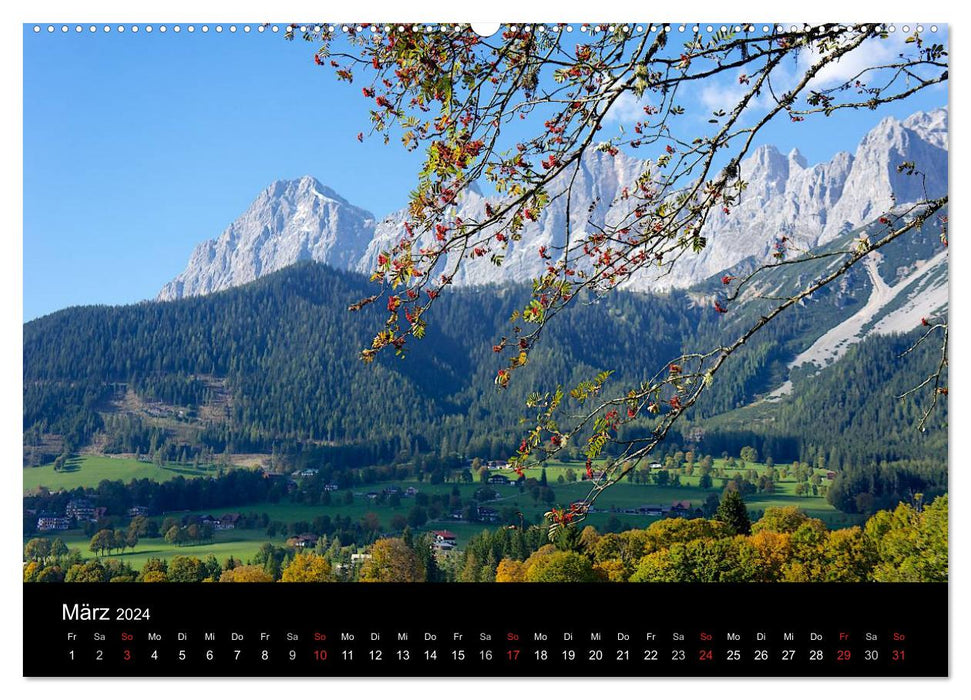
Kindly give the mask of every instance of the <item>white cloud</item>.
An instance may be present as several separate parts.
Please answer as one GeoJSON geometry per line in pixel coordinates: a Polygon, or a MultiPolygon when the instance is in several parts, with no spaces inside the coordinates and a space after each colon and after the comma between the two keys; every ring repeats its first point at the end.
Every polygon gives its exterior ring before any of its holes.
{"type": "Polygon", "coordinates": [[[697,98],[701,105],[712,112],[719,110],[731,111],[740,102],[749,87],[738,83],[737,78],[733,83],[727,82],[707,82],[701,90],[697,98]]]}
{"type": "Polygon", "coordinates": [[[645,98],[638,99],[632,92],[624,91],[611,106],[605,117],[605,122],[610,123],[631,124],[637,121],[643,120],[647,116],[643,109],[651,103],[645,98]]]}
{"type": "MultiPolygon", "coordinates": [[[[870,39],[821,70],[808,84],[808,88],[818,90],[842,84],[853,79],[868,67],[892,62],[903,46],[902,36],[893,35],[887,39],[870,39]]],[[[814,49],[800,53],[798,65],[802,74],[824,56],[814,49]]],[[[868,81],[871,76],[863,76],[861,80],[868,81]]]]}

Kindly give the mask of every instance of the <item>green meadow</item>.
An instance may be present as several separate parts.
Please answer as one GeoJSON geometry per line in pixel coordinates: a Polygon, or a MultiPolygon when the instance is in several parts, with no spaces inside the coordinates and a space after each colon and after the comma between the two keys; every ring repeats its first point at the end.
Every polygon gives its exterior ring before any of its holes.
{"type": "MultiPolygon", "coordinates": [[[[142,539],[134,550],[125,550],[124,554],[113,553],[106,557],[123,561],[140,570],[147,560],[151,558],[171,559],[180,555],[196,557],[202,559],[212,554],[221,563],[230,556],[245,561],[253,557],[265,541],[278,545],[284,544],[285,538],[269,538],[263,530],[216,531],[212,542],[195,545],[179,546],[166,543],[163,538],[142,539]]],[[[59,535],[68,548],[80,550],[81,554],[86,557],[93,556],[89,549],[90,538],[77,531],[70,531],[59,535]]]]}
{"type": "MultiPolygon", "coordinates": [[[[331,492],[331,503],[326,505],[295,503],[285,499],[278,502],[258,502],[211,510],[165,513],[155,517],[221,514],[227,512],[266,514],[271,521],[286,523],[309,523],[319,516],[347,517],[357,521],[371,511],[379,518],[382,532],[390,532],[395,516],[406,517],[415,504],[415,499],[402,496],[397,505],[369,500],[366,495],[393,485],[403,490],[412,485],[425,494],[450,494],[456,489],[462,501],[470,500],[477,490],[487,486],[497,493],[496,499],[481,504],[501,512],[508,507],[522,512],[527,520],[539,523],[552,505],[563,506],[589,497],[591,486],[589,481],[567,481],[567,470],[572,469],[577,478],[585,472],[582,464],[556,462],[547,464],[546,477],[555,494],[555,503],[549,504],[535,500],[527,490],[511,485],[454,482],[434,484],[413,479],[372,484],[351,489],[352,501],[345,504],[347,490],[331,492]]],[[[728,478],[713,477],[712,488],[704,489],[699,486],[699,477],[680,475],[681,486],[634,483],[625,479],[606,489],[595,501],[596,512],[589,514],[584,523],[602,530],[619,522],[622,529],[644,528],[660,518],[622,511],[650,504],[670,505],[675,501],[689,501],[692,508],[700,507],[710,494],[720,495],[728,478]]],[[[86,456],[70,461],[68,470],[54,473],[52,465],[24,469],[26,491],[41,485],[51,488],[72,488],[79,485],[92,486],[104,479],[150,478],[161,481],[179,476],[198,477],[214,473],[214,469],[197,470],[192,467],[169,464],[161,467],[131,459],[86,456]]],[[[139,569],[149,557],[169,558],[181,554],[203,558],[211,554],[221,561],[230,556],[246,561],[251,558],[264,542],[285,543],[285,536],[269,537],[264,529],[218,531],[211,543],[187,546],[169,545],[162,539],[143,539],[133,551],[117,556],[139,569]]],[[[858,519],[837,511],[821,496],[795,496],[796,482],[791,478],[777,482],[774,493],[748,495],[745,499],[750,511],[758,512],[772,506],[795,505],[811,516],[822,519],[829,527],[844,527],[858,523],[858,519]]],[[[483,530],[503,526],[496,523],[478,523],[455,520],[446,515],[429,521],[420,529],[424,531],[447,529],[455,533],[460,547],[483,530]]],[[[89,557],[88,538],[76,530],[61,535],[66,544],[89,557]]],[[[727,477],[753,469],[759,474],[768,468],[761,463],[731,468],[720,459],[715,461],[714,469],[727,468],[727,477]]],[[[542,472],[539,468],[527,470],[526,477],[540,478],[542,472]]],[[[495,472],[516,478],[511,471],[495,472]]]]}
{"type": "MultiPolygon", "coordinates": [[[[555,465],[547,467],[547,480],[557,497],[553,504],[538,502],[514,485],[502,485],[455,483],[432,484],[411,479],[352,488],[353,503],[344,503],[345,491],[332,492],[332,503],[311,505],[286,501],[250,503],[227,509],[184,512],[178,515],[218,515],[227,510],[244,513],[266,513],[271,520],[287,523],[312,521],[319,516],[360,518],[370,511],[378,515],[383,530],[389,530],[392,519],[397,515],[406,516],[415,503],[413,498],[401,497],[397,506],[368,500],[365,493],[378,492],[391,485],[404,489],[411,485],[427,494],[448,494],[456,489],[463,501],[471,498],[478,489],[488,486],[499,495],[495,500],[481,503],[500,512],[510,507],[522,512],[527,519],[537,523],[552,505],[563,506],[589,497],[591,482],[560,483],[556,480],[570,467],[579,475],[584,469],[575,465],[555,465]]],[[[710,494],[721,495],[725,480],[716,477],[710,489],[699,488],[697,476],[681,476],[681,486],[664,486],[637,484],[624,480],[608,488],[596,499],[595,507],[599,512],[589,514],[585,523],[603,529],[611,518],[616,518],[627,528],[643,528],[660,518],[621,511],[651,504],[671,505],[674,501],[690,501],[692,508],[700,507],[710,494]]],[[[857,523],[858,519],[835,510],[822,496],[795,496],[796,481],[777,481],[775,493],[746,496],[746,501],[750,511],[762,511],[768,507],[795,505],[812,517],[820,518],[831,527],[843,527],[857,523]]],[[[423,530],[448,529],[456,534],[460,547],[471,536],[496,525],[492,523],[469,523],[452,519],[446,516],[425,524],[423,530]]],[[[527,470],[527,477],[540,477],[541,470],[527,470]]],[[[768,469],[763,465],[749,465],[739,471],[752,468],[761,471],[768,469]]]]}
{"type": "Polygon", "coordinates": [[[68,490],[80,487],[95,487],[103,480],[128,482],[134,479],[149,479],[159,482],[167,481],[178,476],[188,478],[215,475],[217,467],[207,465],[196,468],[191,465],[180,465],[176,463],[168,463],[160,466],[130,458],[103,456],[83,455],[68,459],[62,471],[55,471],[53,463],[37,467],[23,467],[23,489],[26,494],[43,486],[53,491],[63,489],[68,490]]]}

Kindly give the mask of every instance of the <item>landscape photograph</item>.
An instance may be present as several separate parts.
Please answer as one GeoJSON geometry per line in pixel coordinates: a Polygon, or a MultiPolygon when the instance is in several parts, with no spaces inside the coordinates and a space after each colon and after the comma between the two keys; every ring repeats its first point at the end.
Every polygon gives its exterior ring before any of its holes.
{"type": "Polygon", "coordinates": [[[465,24],[144,24],[122,32],[98,25],[24,25],[23,582],[235,582],[628,583],[946,582],[948,578],[949,57],[946,26],[820,25],[505,24],[487,37],[465,24]]]}

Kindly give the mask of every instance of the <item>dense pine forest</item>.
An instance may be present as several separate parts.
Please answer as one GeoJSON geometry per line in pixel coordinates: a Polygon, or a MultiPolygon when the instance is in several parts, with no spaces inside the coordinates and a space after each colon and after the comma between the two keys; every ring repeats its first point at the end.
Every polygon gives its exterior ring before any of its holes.
{"type": "MultiPolygon", "coordinates": [[[[24,418],[25,464],[40,464],[84,448],[181,460],[231,453],[273,453],[297,466],[319,460],[359,467],[420,455],[505,458],[516,443],[527,392],[571,385],[611,368],[618,387],[648,377],[683,351],[713,347],[735,337],[746,317],[759,312],[756,303],[733,319],[714,312],[699,290],[652,295],[617,292],[608,299],[583,299],[553,322],[528,365],[506,391],[498,392],[492,382],[500,362],[491,347],[510,327],[510,316],[529,296],[525,287],[455,289],[431,311],[428,335],[403,359],[387,356],[368,366],[357,358],[382,320],[383,310],[374,304],[353,315],[346,307],[373,292],[365,277],[303,262],[245,286],[205,297],[113,307],[73,307],[33,321],[24,326],[24,418]]],[[[916,336],[874,337],[851,350],[846,357],[811,380],[798,383],[794,395],[775,403],[757,400],[780,383],[781,370],[801,343],[860,303],[850,293],[825,292],[753,338],[696,408],[680,442],[687,442],[690,428],[703,427],[702,450],[715,455],[750,443],[777,462],[800,460],[841,472],[830,499],[846,512],[857,512],[856,496],[867,491],[878,505],[917,491],[946,491],[946,408],[942,403],[926,433],[915,429],[926,395],[900,401],[895,397],[921,381],[933,367],[935,350],[929,345],[901,358],[916,336]]]]}

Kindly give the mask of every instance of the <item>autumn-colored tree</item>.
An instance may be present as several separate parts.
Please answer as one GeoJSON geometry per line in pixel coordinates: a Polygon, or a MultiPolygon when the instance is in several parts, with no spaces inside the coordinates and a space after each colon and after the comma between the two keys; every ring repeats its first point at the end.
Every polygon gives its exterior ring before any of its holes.
{"type": "Polygon", "coordinates": [[[256,565],[243,565],[224,571],[219,578],[219,582],[254,583],[268,583],[273,582],[273,578],[262,566],[256,565]]]}
{"type": "Polygon", "coordinates": [[[142,576],[146,576],[150,573],[155,572],[166,575],[168,570],[168,561],[156,557],[149,557],[143,565],[141,572],[142,576]]]}
{"type": "Polygon", "coordinates": [[[65,570],[58,564],[45,566],[37,562],[30,562],[24,569],[24,582],[45,583],[57,583],[65,581],[65,570]]]}
{"type": "Polygon", "coordinates": [[[723,522],[701,519],[668,518],[660,520],[650,525],[645,531],[647,551],[652,551],[669,546],[676,542],[684,542],[696,539],[728,537],[732,534],[730,526],[723,522]]]}
{"type": "Polygon", "coordinates": [[[51,556],[51,542],[45,538],[33,538],[24,545],[24,557],[32,562],[42,562],[51,556]]]}
{"type": "Polygon", "coordinates": [[[284,582],[333,582],[337,580],[330,562],[322,556],[313,552],[299,552],[283,570],[280,580],[284,582]]]}
{"type": "Polygon", "coordinates": [[[589,552],[595,547],[601,536],[599,532],[592,526],[586,526],[580,533],[579,540],[579,544],[582,551],[589,552]]]}
{"type": "Polygon", "coordinates": [[[169,562],[167,574],[170,581],[175,582],[195,583],[200,582],[206,577],[207,573],[206,569],[202,561],[196,557],[186,556],[176,556],[169,562]]]}
{"type": "Polygon", "coordinates": [[[632,572],[627,569],[622,561],[618,559],[610,559],[612,560],[599,561],[593,563],[593,569],[599,580],[611,582],[622,582],[627,581],[632,572]]]}
{"type": "Polygon", "coordinates": [[[880,575],[872,573],[878,558],[872,542],[858,526],[829,532],[827,536],[823,553],[826,562],[824,580],[830,582],[862,582],[880,575]]]}
{"type": "Polygon", "coordinates": [[[495,580],[498,583],[523,582],[525,579],[526,568],[523,562],[511,559],[503,558],[498,565],[495,580]]]}
{"type": "Polygon", "coordinates": [[[37,574],[43,567],[38,561],[32,560],[27,563],[23,568],[23,582],[33,582],[37,574]]]}
{"type": "Polygon", "coordinates": [[[600,579],[594,570],[590,559],[577,552],[571,551],[555,551],[545,556],[538,558],[529,565],[525,571],[524,580],[528,582],[550,583],[559,582],[594,582],[600,579]]]}
{"type": "Polygon", "coordinates": [[[152,570],[154,571],[149,571],[141,575],[140,580],[147,583],[168,582],[168,577],[163,571],[152,570]]]}
{"type": "MultiPolygon", "coordinates": [[[[372,279],[381,287],[351,309],[386,300],[387,317],[361,356],[370,363],[381,351],[404,353],[411,339],[424,338],[431,317],[428,311],[467,267],[535,256],[546,268],[533,282],[531,299],[514,314],[509,334],[496,340],[496,386],[504,389],[530,360],[550,320],[583,299],[610,293],[639,275],[665,276],[708,246],[706,223],[717,216],[730,216],[746,190],[740,166],[767,127],[827,119],[839,123],[847,114],[903,100],[948,80],[947,50],[919,28],[883,60],[890,33],[880,24],[801,26],[728,26],[712,33],[675,34],[663,26],[610,25],[510,25],[489,39],[477,35],[466,25],[408,25],[351,25],[346,35],[327,27],[290,27],[287,38],[301,34],[315,45],[314,62],[332,68],[340,81],[363,80],[362,95],[371,107],[368,131],[389,142],[396,132],[406,150],[422,150],[425,156],[402,228],[377,255],[372,279]],[[605,221],[571,208],[577,178],[588,158],[614,159],[623,151],[643,152],[648,159],[643,171],[610,202],[597,203],[618,213],[605,221]],[[687,109],[677,95],[727,81],[734,85],[718,108],[687,109]],[[567,203],[556,244],[536,224],[554,200],[567,203]],[[854,78],[823,87],[818,80],[836,65],[848,62],[861,66],[854,78]],[[489,193],[476,215],[459,217],[456,205],[485,183],[489,193]]],[[[714,314],[731,314],[735,303],[773,269],[829,257],[827,274],[808,276],[802,289],[777,300],[726,344],[686,352],[637,385],[609,390],[607,371],[573,386],[531,394],[527,405],[536,412],[512,462],[518,470],[580,442],[587,459],[597,459],[611,442],[620,456],[592,486],[584,507],[550,509],[551,537],[559,526],[576,524],[603,490],[628,475],[663,441],[672,427],[703,395],[732,357],[760,330],[894,241],[931,228],[946,246],[946,197],[926,196],[911,205],[876,214],[880,223],[844,250],[822,253],[802,249],[783,234],[754,269],[723,276],[724,292],[710,302],[714,314]],[[631,422],[648,429],[624,431],[631,422]]],[[[934,320],[924,337],[942,341],[941,366],[916,389],[930,395],[921,427],[946,389],[947,323],[934,320]]],[[[923,182],[920,163],[898,163],[898,174],[923,182]]]]}
{"type": "Polygon", "coordinates": [[[752,527],[752,532],[757,533],[763,531],[767,531],[779,533],[793,533],[808,519],[807,515],[796,506],[786,506],[776,507],[767,507],[762,516],[752,527]]]}
{"type": "Polygon", "coordinates": [[[826,526],[820,520],[807,518],[795,531],[791,533],[790,544],[792,551],[792,558],[785,572],[785,580],[797,582],[816,582],[826,580],[828,567],[825,552],[828,534],[826,526]]]}
{"type": "Polygon", "coordinates": [[[773,582],[783,580],[786,567],[791,559],[790,534],[764,530],[754,534],[747,539],[741,555],[745,562],[744,567],[756,573],[753,582],[773,582]]]}
{"type": "Polygon", "coordinates": [[[65,577],[65,582],[94,583],[107,582],[109,579],[106,567],[99,560],[92,560],[73,565],[67,570],[65,577]]]}
{"type": "Polygon", "coordinates": [[[425,580],[425,573],[420,557],[399,538],[385,538],[377,541],[370,549],[370,558],[365,561],[360,570],[359,580],[365,582],[420,582],[425,580]]]}

